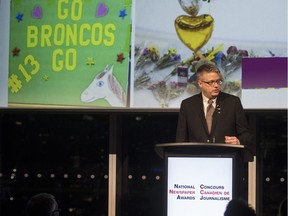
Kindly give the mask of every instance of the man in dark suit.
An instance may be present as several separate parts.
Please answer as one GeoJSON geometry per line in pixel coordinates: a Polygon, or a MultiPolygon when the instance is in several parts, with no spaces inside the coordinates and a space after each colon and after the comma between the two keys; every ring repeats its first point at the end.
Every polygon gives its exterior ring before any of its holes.
{"type": "Polygon", "coordinates": [[[201,90],[201,93],[188,98],[182,101],[179,114],[176,138],[176,142],[201,142],[223,143],[239,145],[252,145],[252,136],[249,131],[247,120],[240,100],[238,97],[222,92],[221,91],[222,78],[219,69],[212,63],[207,63],[207,62],[198,67],[196,74],[198,84],[201,90]],[[209,123],[206,122],[207,108],[209,106],[208,101],[212,103],[213,108],[212,121],[212,127],[208,128],[209,123]]]}

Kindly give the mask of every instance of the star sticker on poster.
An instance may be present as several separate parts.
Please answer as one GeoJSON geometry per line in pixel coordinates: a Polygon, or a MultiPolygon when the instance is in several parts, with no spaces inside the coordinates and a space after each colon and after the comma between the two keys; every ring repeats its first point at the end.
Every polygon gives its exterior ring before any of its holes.
{"type": "Polygon", "coordinates": [[[48,81],[49,78],[48,75],[43,75],[42,79],[45,81],[48,81]]]}
{"type": "Polygon", "coordinates": [[[95,66],[94,58],[92,57],[88,57],[87,60],[86,65],[90,66],[91,68],[94,64],[95,66]]]}
{"type": "Polygon", "coordinates": [[[117,62],[123,63],[121,62],[123,62],[125,58],[123,53],[119,53],[121,54],[117,54],[117,62]]]}
{"type": "Polygon", "coordinates": [[[20,49],[16,47],[12,50],[13,55],[14,56],[12,57],[19,56],[20,50],[20,49]]]}
{"type": "Polygon", "coordinates": [[[19,21],[17,22],[23,21],[23,18],[24,14],[22,13],[18,13],[16,17],[16,19],[19,21]]]}
{"type": "Polygon", "coordinates": [[[120,12],[119,17],[123,19],[125,18],[126,15],[127,17],[126,10],[127,9],[122,9],[124,10],[120,10],[120,12]]]}

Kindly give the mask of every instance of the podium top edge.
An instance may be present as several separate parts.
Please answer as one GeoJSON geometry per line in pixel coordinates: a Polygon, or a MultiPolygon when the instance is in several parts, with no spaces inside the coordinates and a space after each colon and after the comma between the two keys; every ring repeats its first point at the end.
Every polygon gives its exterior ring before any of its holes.
{"type": "Polygon", "coordinates": [[[188,146],[194,147],[198,147],[196,146],[203,147],[220,147],[237,148],[244,149],[244,145],[227,144],[225,143],[198,143],[186,142],[182,142],[180,143],[166,143],[156,144],[155,148],[172,147],[190,147],[188,146]]]}
{"type": "Polygon", "coordinates": [[[227,148],[234,149],[243,149],[245,148],[244,145],[240,145],[221,143],[202,143],[186,142],[182,142],[180,143],[166,143],[156,144],[155,146],[155,150],[158,155],[163,158],[164,153],[164,149],[176,147],[179,148],[183,147],[187,148],[199,148],[197,147],[204,148],[217,148],[224,149],[222,148],[229,149],[227,148]]]}

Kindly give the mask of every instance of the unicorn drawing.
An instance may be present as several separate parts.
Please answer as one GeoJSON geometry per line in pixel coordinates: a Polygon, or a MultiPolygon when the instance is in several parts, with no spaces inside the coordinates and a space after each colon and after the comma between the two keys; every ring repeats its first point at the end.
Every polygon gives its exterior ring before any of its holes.
{"type": "Polygon", "coordinates": [[[81,95],[81,101],[87,103],[89,103],[95,101],[95,100],[103,98],[107,100],[111,106],[126,106],[127,97],[125,92],[120,84],[113,74],[113,66],[109,67],[107,64],[103,71],[96,75],[96,76],[90,84],[84,91],[81,95]]]}

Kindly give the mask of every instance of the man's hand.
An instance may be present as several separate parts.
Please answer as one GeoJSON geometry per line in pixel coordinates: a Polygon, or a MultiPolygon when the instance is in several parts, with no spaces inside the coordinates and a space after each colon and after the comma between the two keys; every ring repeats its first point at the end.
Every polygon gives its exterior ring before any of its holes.
{"type": "Polygon", "coordinates": [[[225,143],[229,144],[233,144],[240,145],[240,142],[237,137],[233,136],[225,136],[225,143]]]}

